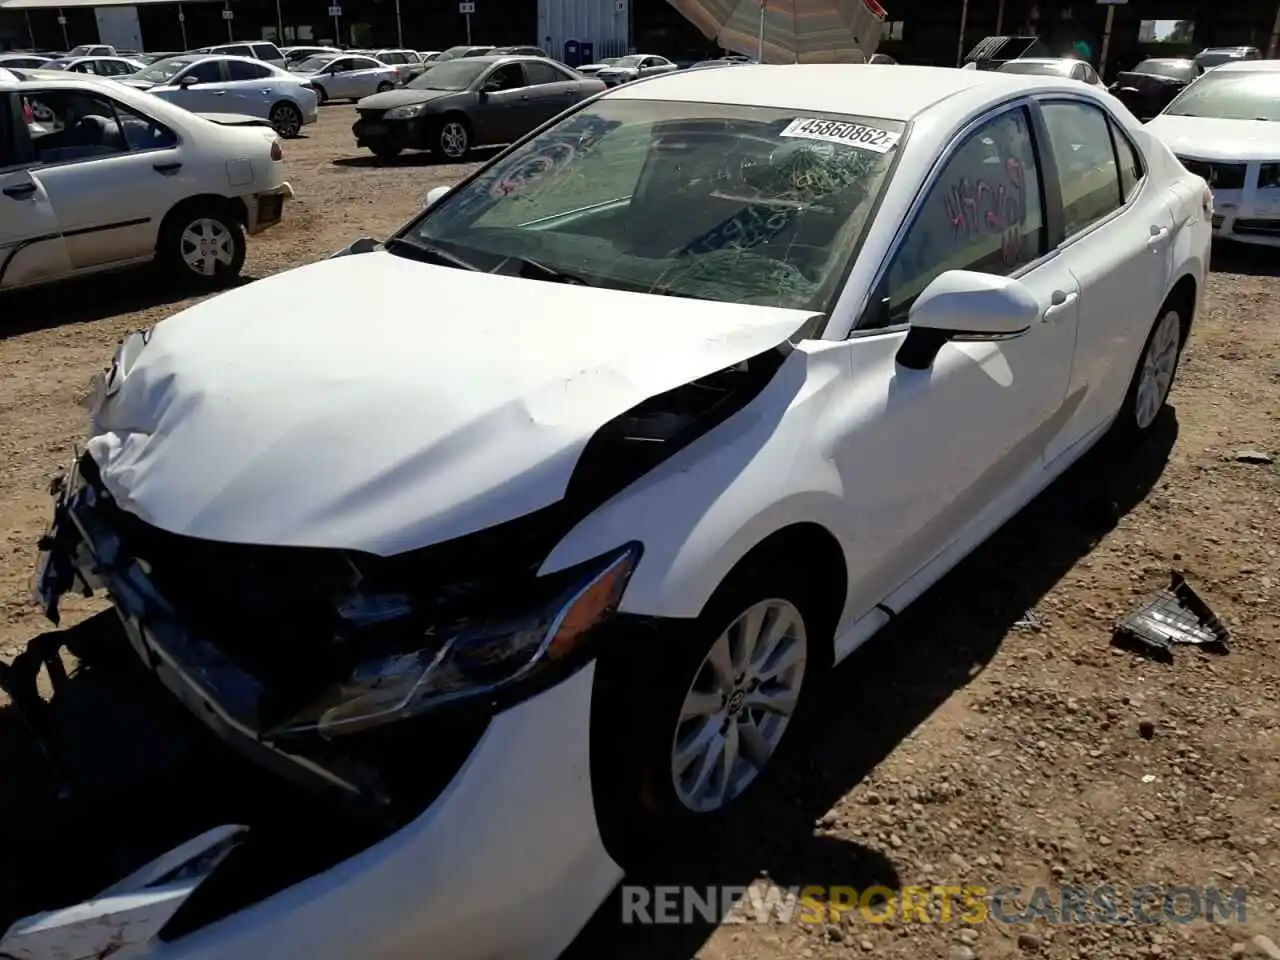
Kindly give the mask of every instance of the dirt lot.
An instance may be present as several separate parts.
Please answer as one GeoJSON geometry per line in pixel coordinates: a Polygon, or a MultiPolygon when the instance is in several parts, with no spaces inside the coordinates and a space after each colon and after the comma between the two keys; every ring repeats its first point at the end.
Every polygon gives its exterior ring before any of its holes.
{"type": "MultiPolygon", "coordinates": [[[[603,907],[574,952],[584,957],[748,958],[861,956],[961,960],[1029,955],[1123,960],[1268,955],[1251,938],[1280,930],[1280,467],[1237,459],[1244,449],[1280,456],[1280,282],[1272,277],[1273,256],[1221,254],[1161,434],[1125,458],[1090,457],[841,670],[820,720],[730,844],[694,853],[641,879],[653,883],[745,885],[762,876],[779,885],[1022,886],[1024,904],[1032,887],[1116,885],[1121,914],[1140,885],[1247,888],[1246,923],[1060,924],[873,922],[854,909],[837,922],[621,927],[617,900],[603,907]],[[1155,664],[1109,646],[1113,621],[1167,579],[1170,567],[1183,568],[1235,633],[1235,646],[1225,658],[1180,649],[1173,664],[1155,664]]],[[[75,401],[123,334],[169,316],[187,302],[159,302],[143,272],[0,302],[0,652],[12,653],[46,625],[26,597],[34,546],[48,514],[47,483],[68,458],[85,422],[75,401]]],[[[465,172],[413,156],[388,167],[357,155],[349,131],[352,109],[330,106],[306,138],[285,146],[297,198],[283,227],[252,241],[246,272],[257,278],[322,257],[360,235],[382,236],[413,213],[425,191],[465,172]]],[[[71,600],[66,608],[79,617],[96,606],[71,600]]],[[[21,774],[6,768],[0,784],[21,774]]]]}

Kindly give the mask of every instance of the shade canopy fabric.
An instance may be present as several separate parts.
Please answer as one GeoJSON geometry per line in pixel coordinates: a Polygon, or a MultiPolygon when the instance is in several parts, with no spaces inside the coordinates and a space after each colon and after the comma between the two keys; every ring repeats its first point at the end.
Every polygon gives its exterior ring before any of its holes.
{"type": "Polygon", "coordinates": [[[875,0],[667,0],[671,5],[708,37],[725,49],[770,63],[796,62],[803,63],[866,62],[879,43],[885,12],[875,0]]]}

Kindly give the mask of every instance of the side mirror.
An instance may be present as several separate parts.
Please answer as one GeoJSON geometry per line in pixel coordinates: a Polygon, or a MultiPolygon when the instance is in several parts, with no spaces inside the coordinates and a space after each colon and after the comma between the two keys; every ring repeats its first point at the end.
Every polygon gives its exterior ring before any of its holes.
{"type": "Polygon", "coordinates": [[[943,345],[950,341],[994,341],[1014,338],[1027,332],[1040,315],[1040,304],[1025,286],[1015,279],[970,271],[954,270],[941,274],[921,292],[910,309],[908,334],[897,354],[897,362],[906,369],[921,370],[929,368],[943,345]]]}
{"type": "Polygon", "coordinates": [[[437,203],[452,189],[446,185],[441,185],[433,188],[426,193],[423,203],[423,208],[428,209],[437,203]]]}
{"type": "Polygon", "coordinates": [[[185,75],[180,80],[178,84],[180,88],[186,88],[194,85],[199,82],[195,76],[189,75],[185,75]]]}
{"type": "Polygon", "coordinates": [[[481,92],[487,94],[497,92],[501,90],[501,83],[497,80],[488,80],[483,86],[481,92]]]}

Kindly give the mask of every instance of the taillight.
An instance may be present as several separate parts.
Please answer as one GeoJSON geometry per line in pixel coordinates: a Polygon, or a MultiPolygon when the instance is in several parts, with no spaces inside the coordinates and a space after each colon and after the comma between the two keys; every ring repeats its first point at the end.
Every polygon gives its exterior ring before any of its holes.
{"type": "Polygon", "coordinates": [[[283,158],[283,151],[282,146],[279,140],[274,140],[271,145],[270,156],[272,161],[281,161],[283,158]]]}
{"type": "Polygon", "coordinates": [[[23,118],[25,123],[29,124],[33,124],[35,121],[34,111],[29,101],[23,100],[23,118]]]}

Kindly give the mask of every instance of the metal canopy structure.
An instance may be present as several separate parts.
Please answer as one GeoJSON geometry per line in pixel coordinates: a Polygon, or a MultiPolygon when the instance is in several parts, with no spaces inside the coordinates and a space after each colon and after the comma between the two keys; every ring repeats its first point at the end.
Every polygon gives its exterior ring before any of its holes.
{"type": "MultiPolygon", "coordinates": [[[[0,0],[0,10],[72,9],[117,6],[151,6],[161,4],[175,4],[179,0],[0,0]]],[[[185,3],[208,2],[219,2],[219,0],[181,0],[185,3]]]]}

